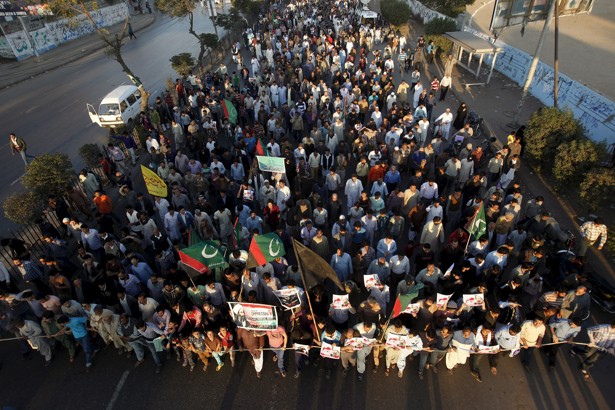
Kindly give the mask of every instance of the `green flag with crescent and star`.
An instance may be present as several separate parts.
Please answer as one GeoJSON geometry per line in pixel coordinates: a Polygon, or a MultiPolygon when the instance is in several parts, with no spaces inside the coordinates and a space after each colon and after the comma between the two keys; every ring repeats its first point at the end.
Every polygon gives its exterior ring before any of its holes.
{"type": "Polygon", "coordinates": [[[476,239],[476,240],[487,233],[487,226],[484,208],[484,204],[482,202],[479,208],[473,217],[465,226],[465,228],[472,238],[476,239]]]}
{"type": "Polygon", "coordinates": [[[280,238],[275,232],[259,235],[254,235],[250,244],[249,251],[249,257],[245,268],[251,269],[255,267],[260,266],[279,257],[284,256],[286,252],[283,244],[280,238]]]}
{"type": "Polygon", "coordinates": [[[199,274],[206,273],[209,269],[213,269],[226,266],[226,261],[224,257],[224,250],[220,248],[220,243],[217,241],[201,241],[196,244],[178,251],[182,263],[191,268],[199,274]]]}

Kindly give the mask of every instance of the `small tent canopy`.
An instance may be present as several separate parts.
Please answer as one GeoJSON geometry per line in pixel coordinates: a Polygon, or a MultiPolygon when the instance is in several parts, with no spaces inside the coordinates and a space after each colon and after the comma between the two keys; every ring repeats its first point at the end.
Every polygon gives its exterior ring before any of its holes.
{"type": "Polygon", "coordinates": [[[456,63],[465,68],[469,71],[475,73],[476,78],[478,79],[483,60],[485,55],[492,55],[492,64],[486,83],[487,85],[490,81],[498,53],[502,51],[502,48],[494,45],[488,41],[481,38],[469,32],[461,31],[457,31],[453,32],[448,32],[443,35],[447,38],[450,39],[459,50],[456,63]],[[471,68],[472,58],[475,55],[479,55],[479,61],[476,69],[471,68]],[[462,62],[462,60],[464,51],[468,52],[467,65],[462,62]]]}

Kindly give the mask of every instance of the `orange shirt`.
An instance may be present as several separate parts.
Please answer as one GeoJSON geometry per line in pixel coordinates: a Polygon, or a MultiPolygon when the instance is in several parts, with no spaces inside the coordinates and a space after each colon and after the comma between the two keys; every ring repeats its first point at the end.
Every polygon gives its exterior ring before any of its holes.
{"type": "Polygon", "coordinates": [[[111,198],[104,194],[102,195],[94,198],[94,202],[96,206],[98,211],[102,214],[108,214],[112,213],[112,205],[111,198]]]}

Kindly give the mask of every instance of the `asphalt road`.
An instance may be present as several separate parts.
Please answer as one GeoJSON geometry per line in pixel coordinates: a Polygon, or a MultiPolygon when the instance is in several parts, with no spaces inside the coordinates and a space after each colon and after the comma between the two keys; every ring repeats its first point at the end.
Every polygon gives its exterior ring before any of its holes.
{"type": "Polygon", "coordinates": [[[358,381],[354,372],[343,376],[340,362],[330,381],[326,380],[322,363],[317,367],[310,365],[298,379],[294,379],[291,352],[285,353],[289,376],[283,379],[276,375],[277,366],[272,360],[272,352],[266,352],[262,379],[257,379],[248,353],[238,353],[236,368],[231,368],[228,362],[218,374],[212,365],[205,374],[198,364],[192,374],[173,358],[165,362],[161,374],[155,374],[153,361],[148,356],[141,368],[133,368],[134,358],[118,357],[112,347],[96,355],[92,372],[86,374],[83,355],[78,355],[74,364],[69,364],[66,351],[59,351],[52,364],[44,369],[42,356],[35,352],[31,361],[21,361],[15,342],[0,343],[0,406],[12,406],[18,409],[124,409],[128,408],[243,409],[387,409],[417,408],[424,409],[482,409],[487,408],[510,409],[608,409],[615,400],[609,377],[613,370],[613,360],[604,359],[592,369],[593,380],[585,382],[576,367],[577,359],[567,357],[568,348],[561,348],[557,370],[547,373],[546,357],[535,352],[531,373],[524,372],[518,358],[501,358],[497,377],[490,374],[486,358],[481,363],[482,384],[471,377],[467,364],[449,375],[441,362],[438,375],[426,370],[424,380],[419,380],[416,373],[417,359],[408,363],[403,379],[398,379],[395,371],[385,378],[382,364],[378,374],[372,374],[371,355],[364,381],[358,381]]]}
{"type": "MultiPolygon", "coordinates": [[[[58,152],[66,153],[72,160],[77,171],[84,165],[78,153],[82,144],[95,142],[107,143],[108,131],[92,123],[87,113],[86,102],[97,107],[104,95],[120,85],[131,83],[117,62],[107,57],[103,51],[99,51],[76,62],[0,91],[0,121],[2,132],[0,151],[0,162],[3,166],[3,171],[0,175],[0,204],[10,194],[21,189],[20,178],[25,171],[20,156],[12,156],[8,141],[8,133],[13,132],[25,139],[28,145],[28,154],[35,155],[58,152]]],[[[123,55],[127,63],[154,96],[165,89],[166,78],[178,76],[172,68],[169,60],[171,56],[188,51],[198,56],[198,44],[195,38],[188,33],[188,20],[181,21],[159,15],[155,24],[139,33],[138,39],[127,40],[123,49],[123,55]]],[[[195,31],[200,32],[213,32],[213,27],[207,15],[199,12],[195,17],[195,31]]],[[[0,220],[0,234],[14,225],[2,216],[0,220]]]]}

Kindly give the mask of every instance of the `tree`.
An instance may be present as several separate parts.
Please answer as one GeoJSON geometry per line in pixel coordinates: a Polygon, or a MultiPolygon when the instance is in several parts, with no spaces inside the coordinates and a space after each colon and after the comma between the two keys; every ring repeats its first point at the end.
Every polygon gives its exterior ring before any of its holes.
{"type": "Polygon", "coordinates": [[[232,6],[228,13],[218,13],[218,16],[216,18],[216,24],[222,28],[227,32],[227,37],[230,43],[231,38],[236,38],[248,24],[246,19],[241,13],[239,9],[234,6],[232,6]]]}
{"type": "Polygon", "coordinates": [[[611,168],[600,168],[596,167],[591,169],[586,173],[584,178],[580,185],[579,195],[582,202],[592,212],[598,211],[608,201],[612,202],[615,197],[615,170],[611,168]]]}
{"type": "Polygon", "coordinates": [[[455,18],[461,13],[465,12],[467,6],[472,5],[476,0],[422,0],[422,3],[429,8],[451,17],[455,18]]]}
{"type": "Polygon", "coordinates": [[[190,74],[195,64],[195,61],[191,54],[192,53],[182,53],[177,55],[172,56],[170,60],[172,67],[180,76],[184,76],[190,74]]]}
{"type": "Polygon", "coordinates": [[[245,16],[248,21],[253,21],[257,18],[260,11],[262,7],[264,2],[261,0],[233,0],[232,4],[234,8],[235,8],[241,13],[245,16]]]}
{"type": "Polygon", "coordinates": [[[22,225],[26,225],[34,222],[41,215],[42,205],[40,198],[39,199],[33,191],[22,191],[11,194],[4,202],[2,206],[3,206],[4,215],[13,222],[22,225]]]}
{"type": "Polygon", "coordinates": [[[570,141],[582,139],[585,133],[583,126],[579,121],[575,119],[571,111],[562,111],[553,107],[543,107],[534,113],[526,125],[525,136],[526,151],[536,162],[536,166],[540,169],[551,169],[553,165],[557,149],[557,147],[570,141]]]}
{"type": "Polygon", "coordinates": [[[86,165],[86,166],[91,168],[99,165],[99,161],[98,157],[101,153],[100,149],[98,145],[94,143],[89,143],[81,146],[79,150],[79,154],[82,159],[86,165]]]}
{"type": "Polygon", "coordinates": [[[97,33],[105,46],[105,54],[119,63],[123,71],[140,90],[142,94],[142,110],[147,112],[148,100],[150,95],[146,90],[138,78],[128,66],[123,58],[121,51],[123,43],[128,31],[129,17],[127,14],[122,30],[118,33],[112,34],[105,28],[98,25],[92,13],[96,11],[98,7],[98,3],[84,0],[49,0],[48,4],[55,15],[70,19],[80,15],[84,15],[97,33]]]}
{"type": "Polygon", "coordinates": [[[29,165],[25,175],[22,179],[23,184],[26,188],[31,189],[38,198],[46,200],[49,195],[61,196],[70,182],[75,177],[75,172],[67,154],[45,154],[37,156],[29,165]]]}
{"type": "Polygon", "coordinates": [[[555,158],[552,170],[553,175],[560,184],[564,184],[570,186],[571,183],[575,185],[581,182],[585,175],[592,165],[597,163],[604,158],[606,151],[604,144],[599,144],[587,139],[575,140],[559,145],[555,158]]]}
{"type": "Polygon", "coordinates": [[[393,26],[399,26],[407,23],[411,15],[411,11],[410,8],[406,2],[399,0],[383,0],[380,5],[382,17],[393,26]]]}
{"type": "MultiPolygon", "coordinates": [[[[192,0],[156,0],[156,6],[160,12],[180,19],[189,18],[189,27],[188,32],[197,39],[199,46],[199,53],[196,64],[201,75],[204,73],[203,58],[206,50],[216,48],[211,46],[211,35],[207,33],[197,33],[194,29],[194,13],[199,3],[192,0]]],[[[215,43],[217,46],[218,42],[217,35],[215,35],[216,39],[215,43]]],[[[215,27],[215,22],[213,18],[212,21],[215,27]]]]}

